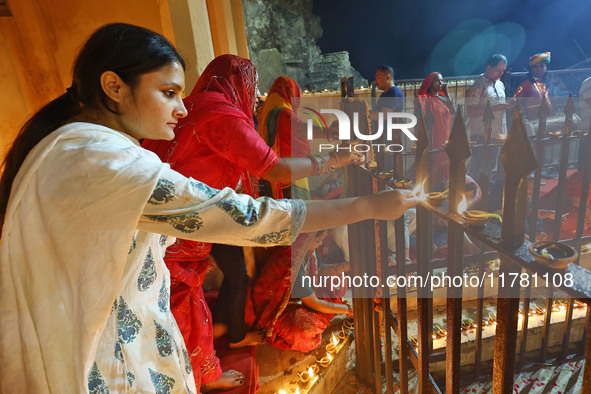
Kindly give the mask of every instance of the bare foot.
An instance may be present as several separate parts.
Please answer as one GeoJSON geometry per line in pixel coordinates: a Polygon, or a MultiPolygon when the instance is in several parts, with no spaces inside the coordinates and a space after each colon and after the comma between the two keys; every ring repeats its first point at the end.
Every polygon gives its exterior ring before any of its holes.
{"type": "Polygon", "coordinates": [[[251,346],[255,346],[263,343],[263,331],[251,331],[247,332],[245,337],[242,341],[235,343],[229,343],[229,347],[234,349],[246,347],[251,346]]]}
{"type": "Polygon", "coordinates": [[[213,335],[214,339],[218,339],[219,338],[227,333],[229,328],[227,324],[223,323],[213,323],[213,335]]]}
{"type": "Polygon", "coordinates": [[[214,381],[208,384],[201,386],[201,392],[204,393],[213,390],[227,390],[235,388],[242,385],[244,382],[244,376],[242,373],[235,370],[229,370],[222,373],[221,377],[214,381]]]}

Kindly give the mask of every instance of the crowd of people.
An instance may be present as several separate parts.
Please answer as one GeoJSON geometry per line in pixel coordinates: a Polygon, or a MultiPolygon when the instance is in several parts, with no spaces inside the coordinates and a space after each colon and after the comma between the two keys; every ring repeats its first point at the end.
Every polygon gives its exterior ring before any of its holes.
{"type": "MultiPolygon", "coordinates": [[[[358,156],[348,153],[320,154],[301,157],[280,157],[254,129],[253,114],[257,100],[257,73],[250,61],[229,55],[216,58],[201,76],[191,95],[184,100],[184,61],[172,45],[155,31],[117,22],[97,29],[82,47],[75,62],[72,83],[66,92],[35,113],[23,126],[6,156],[0,186],[0,208],[2,223],[0,297],[0,392],[196,392],[241,385],[243,373],[236,371],[221,372],[213,346],[213,321],[200,289],[210,261],[204,257],[219,244],[242,246],[288,245],[302,233],[312,240],[318,231],[372,218],[392,221],[418,202],[409,191],[387,191],[362,197],[323,201],[257,198],[257,178],[282,183],[353,163],[358,156]],[[155,153],[140,147],[140,140],[155,153]]],[[[243,293],[244,264],[236,250],[221,249],[217,257],[236,277],[226,279],[226,297],[231,305],[243,293]]],[[[259,336],[246,334],[238,316],[242,314],[240,305],[222,311],[219,322],[226,322],[234,343],[258,341],[259,336]]]]}
{"type": "MultiPolygon", "coordinates": [[[[171,43],[155,32],[119,22],[103,26],[90,35],[74,63],[72,83],[66,92],[35,113],[23,126],[4,161],[0,189],[0,215],[2,223],[0,291],[0,392],[200,392],[237,387],[245,380],[242,371],[222,371],[213,340],[227,334],[231,349],[267,343],[282,349],[313,351],[334,314],[352,315],[352,307],[342,299],[346,288],[320,294],[295,279],[330,271],[334,273],[349,269],[347,264],[331,266],[321,263],[317,251],[328,230],[367,219],[394,220],[405,214],[411,234],[416,196],[408,190],[390,190],[362,197],[312,200],[308,178],[361,162],[361,155],[352,149],[312,154],[305,122],[298,118],[297,99],[301,90],[295,80],[281,75],[274,83],[262,107],[254,115],[259,102],[258,75],[252,61],[233,55],[219,55],[204,70],[190,94],[183,100],[185,63],[171,43]],[[202,287],[213,260],[224,275],[214,311],[209,310],[202,287]],[[267,252],[255,278],[248,275],[243,247],[265,247],[267,252]],[[252,303],[253,319],[246,318],[247,303],[252,303]]],[[[418,107],[434,116],[429,141],[435,150],[432,178],[435,184],[445,184],[449,177],[447,157],[442,148],[449,137],[456,108],[439,71],[427,75],[415,99],[418,107]]],[[[508,63],[503,55],[492,55],[482,76],[467,90],[470,138],[483,139],[482,116],[487,102],[492,104],[494,134],[506,133],[505,110],[509,107],[501,77],[508,63]]],[[[384,92],[370,116],[375,122],[379,111],[400,111],[404,94],[394,84],[394,69],[381,65],[375,73],[376,86],[384,92]]],[[[531,95],[547,100],[544,76],[550,53],[532,56],[530,78],[516,91],[516,97],[531,95]]],[[[482,198],[477,179],[488,169],[474,156],[467,182],[472,205],[482,198]]],[[[589,116],[591,83],[588,79],[581,89],[581,99],[589,116]]]]}

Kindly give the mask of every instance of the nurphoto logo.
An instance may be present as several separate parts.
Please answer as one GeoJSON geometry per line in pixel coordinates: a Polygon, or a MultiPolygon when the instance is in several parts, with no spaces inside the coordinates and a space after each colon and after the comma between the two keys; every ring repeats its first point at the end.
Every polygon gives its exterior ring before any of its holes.
{"type": "MultiPolygon", "coordinates": [[[[373,134],[365,134],[360,131],[359,124],[359,120],[360,116],[359,112],[353,112],[353,121],[351,122],[348,114],[343,111],[335,109],[320,109],[320,112],[308,107],[304,107],[308,112],[303,113],[311,117],[307,121],[307,139],[312,141],[314,122],[323,130],[328,130],[327,122],[321,114],[331,114],[336,116],[338,123],[338,139],[341,141],[349,141],[353,140],[362,141],[373,141],[380,140],[385,132],[386,141],[393,141],[393,131],[397,129],[402,131],[410,140],[414,141],[418,140],[409,129],[413,127],[417,124],[417,119],[415,115],[402,112],[378,112],[377,129],[373,134]],[[352,129],[354,136],[352,136],[351,131],[352,129]]],[[[319,144],[319,151],[340,150],[346,149],[358,152],[368,152],[372,147],[378,151],[383,150],[387,152],[402,152],[404,148],[399,144],[371,143],[359,143],[350,147],[345,147],[332,144],[319,144]]]]}

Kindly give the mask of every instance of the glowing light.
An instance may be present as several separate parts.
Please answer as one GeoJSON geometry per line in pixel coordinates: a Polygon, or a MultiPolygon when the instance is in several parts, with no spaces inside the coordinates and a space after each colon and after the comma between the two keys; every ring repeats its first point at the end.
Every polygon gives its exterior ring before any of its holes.
{"type": "Polygon", "coordinates": [[[314,375],[314,371],[312,367],[309,367],[308,370],[308,374],[311,379],[314,375]]]}
{"type": "Polygon", "coordinates": [[[424,180],[412,190],[412,193],[416,195],[419,201],[427,200],[426,199],[428,195],[425,193],[424,188],[425,190],[424,184],[425,186],[426,179],[424,180]]]}
{"type": "Polygon", "coordinates": [[[457,210],[457,212],[458,214],[462,214],[467,208],[467,202],[465,194],[462,198],[462,199],[458,205],[457,210]]]}
{"type": "Polygon", "coordinates": [[[337,346],[339,342],[337,338],[336,338],[334,334],[333,334],[332,338],[332,342],[334,346],[337,346]]]}
{"type": "Polygon", "coordinates": [[[327,353],[327,357],[330,363],[331,359],[332,361],[332,355],[331,357],[330,353],[327,353]]]}
{"type": "Polygon", "coordinates": [[[286,391],[284,390],[279,390],[278,394],[286,394],[286,391]]]}
{"type": "Polygon", "coordinates": [[[300,387],[296,386],[295,394],[299,394],[299,388],[300,387]]]}

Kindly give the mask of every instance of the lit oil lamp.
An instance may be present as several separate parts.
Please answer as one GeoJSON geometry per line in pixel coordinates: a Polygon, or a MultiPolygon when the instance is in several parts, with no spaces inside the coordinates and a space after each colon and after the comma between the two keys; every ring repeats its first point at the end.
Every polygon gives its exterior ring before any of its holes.
{"type": "Polygon", "coordinates": [[[442,192],[431,192],[427,194],[427,198],[426,199],[430,204],[434,206],[438,206],[442,204],[443,202],[447,197],[449,190],[450,189],[447,189],[442,192]]]}
{"type": "Polygon", "coordinates": [[[463,197],[462,195],[462,199],[460,202],[457,207],[457,213],[461,215],[465,212],[467,207],[467,202],[465,194],[463,197]]]}
{"type": "Polygon", "coordinates": [[[319,372],[319,368],[315,363],[314,365],[309,367],[307,371],[305,371],[298,373],[298,376],[300,380],[304,383],[315,382],[318,378],[319,377],[314,375],[319,372]]]}
{"type": "Polygon", "coordinates": [[[483,227],[490,218],[494,217],[501,221],[503,220],[500,215],[479,210],[467,210],[467,201],[465,196],[463,196],[461,201],[458,205],[457,209],[457,213],[461,215],[468,225],[479,227],[483,227]]]}
{"type": "Polygon", "coordinates": [[[317,363],[324,367],[327,367],[330,363],[332,360],[332,356],[329,354],[331,353],[327,353],[325,357],[323,357],[319,360],[317,360],[317,363]]]}
{"type": "Polygon", "coordinates": [[[308,373],[305,370],[304,372],[300,372],[299,371],[298,376],[301,382],[306,383],[307,383],[310,381],[310,377],[308,373]]]}
{"type": "Polygon", "coordinates": [[[346,332],[348,332],[354,328],[354,320],[352,316],[348,316],[344,322],[343,323],[343,330],[346,332]]]}
{"type": "Polygon", "coordinates": [[[425,193],[424,188],[425,190],[424,184],[425,186],[426,179],[425,179],[412,190],[412,193],[416,195],[419,201],[425,201],[428,195],[425,193]]]}
{"type": "Polygon", "coordinates": [[[339,342],[337,338],[333,333],[331,340],[326,346],[327,353],[328,352],[335,352],[336,350],[336,346],[337,346],[339,342]]]}
{"type": "Polygon", "coordinates": [[[315,363],[314,365],[308,368],[309,383],[308,383],[310,386],[314,384],[319,378],[320,377],[316,374],[319,372],[319,368],[315,363]]]}
{"type": "Polygon", "coordinates": [[[584,303],[579,301],[575,301],[574,308],[578,309],[581,308],[586,310],[587,308],[587,304],[584,303]]]}

